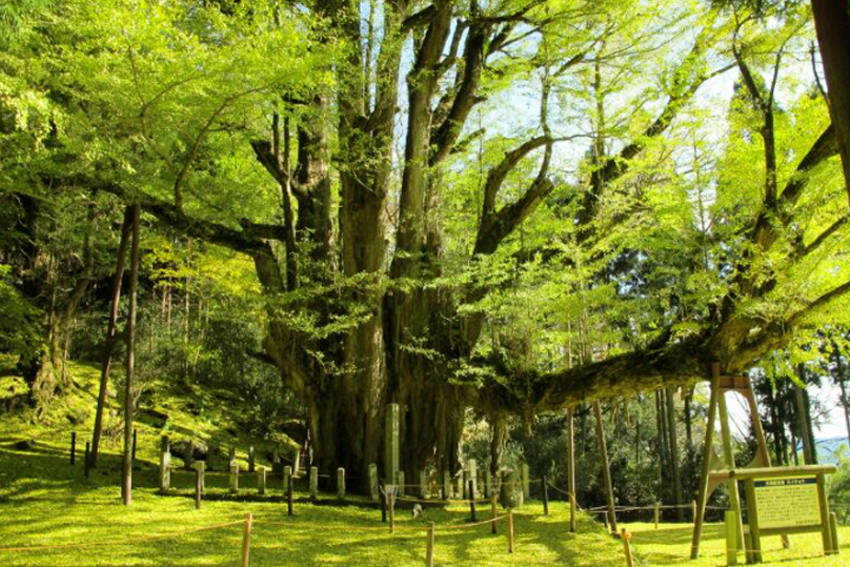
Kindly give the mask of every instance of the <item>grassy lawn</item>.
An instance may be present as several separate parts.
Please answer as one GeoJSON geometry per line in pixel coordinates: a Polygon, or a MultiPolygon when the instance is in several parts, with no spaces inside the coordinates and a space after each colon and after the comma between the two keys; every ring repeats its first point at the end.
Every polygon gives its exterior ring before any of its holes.
{"type": "MultiPolygon", "coordinates": [[[[722,524],[708,524],[704,527],[699,559],[694,561],[689,560],[692,531],[692,524],[662,524],[657,531],[652,523],[620,524],[629,530],[633,535],[631,540],[638,565],[651,566],[713,567],[726,565],[725,544],[722,524]]],[[[839,527],[839,533],[841,553],[836,556],[824,557],[822,543],[820,534],[804,534],[790,536],[791,549],[783,550],[779,537],[762,538],[763,560],[762,565],[773,565],[785,567],[842,567],[850,565],[850,527],[839,527]]],[[[739,554],[738,563],[743,566],[745,562],[743,554],[739,554]]]]}
{"type": "MultiPolygon", "coordinates": [[[[516,515],[516,553],[507,554],[506,527],[501,523],[498,535],[491,535],[488,524],[469,529],[445,529],[466,523],[469,513],[465,506],[426,509],[424,518],[414,519],[402,508],[397,513],[398,532],[391,534],[384,530],[379,510],[357,497],[345,506],[307,503],[305,493],[296,493],[295,517],[287,517],[280,479],[269,475],[267,497],[256,496],[254,475],[240,475],[241,496],[236,500],[228,496],[226,475],[207,476],[208,500],[196,511],[190,494],[194,476],[180,471],[173,474],[174,495],[156,495],[156,458],[162,428],[139,422],[139,447],[132,507],[119,503],[120,437],[107,438],[98,470],[83,478],[82,449],[90,432],[97,371],[87,366],[74,367],[75,394],[37,424],[25,414],[0,418],[0,567],[37,566],[238,566],[245,513],[254,514],[250,566],[312,566],[400,567],[425,565],[426,522],[437,523],[435,565],[448,566],[625,566],[622,543],[607,536],[601,526],[582,514],[576,535],[568,533],[566,504],[552,503],[552,516],[543,517],[540,503],[527,504],[516,515]],[[70,430],[78,431],[78,458],[76,466],[69,465],[70,430]],[[12,551],[8,548],[53,545],[49,548],[12,551]]],[[[701,559],[689,562],[691,524],[668,524],[655,531],[653,524],[624,524],[632,533],[637,566],[725,566],[725,552],[719,524],[706,525],[701,559]]],[[[250,441],[236,438],[228,429],[229,419],[211,398],[200,415],[173,398],[153,399],[156,409],[169,413],[169,433],[178,435],[181,429],[215,443],[247,445],[250,441]]],[[[792,536],[792,550],[782,550],[777,537],[763,540],[765,563],[791,567],[836,567],[850,564],[850,528],[841,528],[842,555],[823,558],[819,535],[792,536]]],[[[268,462],[258,453],[259,463],[268,462]]]]}
{"type": "Polygon", "coordinates": [[[275,478],[267,501],[213,500],[224,496],[224,478],[218,478],[209,488],[211,499],[196,511],[188,491],[169,497],[155,495],[153,468],[146,465],[136,473],[137,482],[145,487],[134,490],[134,503],[129,509],[119,503],[117,455],[110,455],[88,481],[82,477],[82,467],[69,465],[66,450],[39,443],[27,450],[17,450],[8,439],[0,445],[0,548],[46,545],[59,546],[103,541],[104,545],[21,551],[0,551],[0,566],[174,566],[237,565],[241,553],[242,523],[207,531],[190,532],[175,538],[151,539],[155,536],[243,520],[249,510],[255,517],[251,551],[251,566],[311,566],[315,565],[392,566],[424,565],[426,531],[403,528],[424,528],[429,520],[438,524],[434,564],[464,566],[521,564],[528,567],[549,565],[618,566],[623,564],[622,548],[589,519],[582,516],[579,534],[566,534],[566,507],[560,503],[553,505],[553,516],[543,517],[539,503],[526,506],[516,516],[516,554],[508,555],[504,524],[499,526],[499,535],[491,535],[487,525],[469,529],[439,530],[441,526],[462,525],[468,517],[468,509],[459,505],[445,510],[427,508],[424,519],[413,519],[406,510],[398,510],[398,533],[357,529],[381,527],[379,510],[358,506],[333,506],[296,503],[295,516],[288,518],[275,478]]]}

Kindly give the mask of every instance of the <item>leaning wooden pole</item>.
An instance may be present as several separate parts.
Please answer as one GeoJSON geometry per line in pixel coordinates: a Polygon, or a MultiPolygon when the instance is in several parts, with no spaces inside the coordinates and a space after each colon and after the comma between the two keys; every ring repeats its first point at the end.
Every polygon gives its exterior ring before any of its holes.
{"type": "Polygon", "coordinates": [[[96,467],[103,424],[103,414],[105,406],[108,382],[108,377],[113,350],[118,339],[118,321],[121,290],[125,267],[126,251],[132,225],[132,207],[127,207],[125,213],[121,231],[121,236],[117,254],[116,267],[112,282],[110,314],[104,350],[92,441],[92,448],[90,458],[90,467],[96,467]]]}
{"type": "Polygon", "coordinates": [[[720,371],[718,363],[712,363],[712,371],[708,415],[703,448],[702,468],[700,476],[697,498],[697,511],[692,538],[691,555],[692,560],[697,559],[699,555],[699,546],[704,515],[707,503],[708,493],[708,476],[712,465],[714,431],[717,411],[717,402],[719,394],[719,381],[720,371]]]}
{"type": "Polygon", "coordinates": [[[132,452],[133,410],[133,397],[132,393],[134,369],[135,326],[136,322],[139,257],[140,219],[140,207],[137,203],[132,209],[133,226],[132,233],[133,237],[131,251],[131,271],[129,297],[129,306],[126,329],[126,340],[127,344],[126,353],[126,371],[124,419],[124,442],[122,484],[123,504],[128,505],[132,502],[132,452]]]}
{"type": "MultiPolygon", "coordinates": [[[[717,399],[721,432],[721,438],[726,466],[731,470],[736,468],[735,463],[732,442],[732,437],[729,423],[729,419],[725,395],[721,390],[717,399]]],[[[733,478],[728,481],[730,509],[734,512],[737,519],[737,544],[739,549],[744,549],[744,537],[740,498],[737,481],[733,478]]]]}
{"type": "Polygon", "coordinates": [[[610,466],[607,451],[607,446],[605,441],[600,402],[596,401],[594,404],[594,411],[596,419],[596,427],[597,439],[601,456],[603,477],[606,489],[608,510],[609,524],[611,531],[615,534],[619,533],[616,521],[616,515],[614,503],[612,483],[610,473],[610,466]]]}
{"type": "Polygon", "coordinates": [[[576,532],[576,511],[575,482],[575,455],[574,432],[574,410],[571,406],[567,411],[566,435],[567,439],[567,490],[570,503],[570,532],[576,532]]]}

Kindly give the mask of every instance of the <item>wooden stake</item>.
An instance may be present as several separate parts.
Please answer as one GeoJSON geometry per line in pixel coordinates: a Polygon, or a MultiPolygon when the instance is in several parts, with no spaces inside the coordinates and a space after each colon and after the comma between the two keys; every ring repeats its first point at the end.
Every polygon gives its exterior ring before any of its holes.
{"type": "Polygon", "coordinates": [[[654,521],[656,531],[659,527],[660,511],[660,503],[656,502],[654,506],[654,521]]]}
{"type": "Polygon", "coordinates": [[[514,550],[514,525],[513,514],[512,509],[509,509],[507,514],[508,532],[508,552],[513,554],[514,550]]]}
{"type": "Polygon", "coordinates": [[[137,439],[137,431],[134,427],[133,432],[131,461],[135,461],[136,457],[137,439]]]}
{"type": "Polygon", "coordinates": [[[830,528],[831,534],[831,543],[832,541],[831,549],[828,554],[831,555],[840,553],[837,517],[835,512],[830,512],[829,519],[830,528]]]}
{"type": "Polygon", "coordinates": [[[71,444],[70,459],[70,463],[73,467],[75,464],[76,442],[76,432],[71,432],[71,444]]]}
{"type": "Polygon", "coordinates": [[[195,488],[195,492],[194,496],[195,500],[195,509],[201,509],[202,493],[202,476],[201,467],[196,468],[195,488]]]}
{"type": "Polygon", "coordinates": [[[470,509],[470,522],[477,522],[475,498],[476,497],[474,485],[474,481],[469,479],[468,484],[468,490],[470,509]]]}
{"type": "Polygon", "coordinates": [[[542,477],[543,493],[543,504],[544,516],[549,516],[549,504],[548,483],[547,478],[545,475],[542,477]]]}
{"type": "Polygon", "coordinates": [[[696,522],[697,514],[697,504],[696,500],[693,500],[691,504],[692,518],[694,523],[696,522]]]}
{"type": "Polygon", "coordinates": [[[287,486],[287,511],[289,516],[293,516],[293,480],[290,474],[289,479],[287,486]]]}
{"type": "Polygon", "coordinates": [[[435,522],[429,522],[428,525],[427,543],[426,554],[426,567],[433,567],[434,563],[434,556],[435,534],[435,522]]]}
{"type": "Polygon", "coordinates": [[[392,490],[387,493],[387,508],[389,524],[389,531],[392,533],[394,530],[394,506],[392,490]]]}
{"type": "Polygon", "coordinates": [[[627,567],[633,567],[633,559],[630,544],[631,535],[627,529],[623,528],[621,534],[621,538],[623,542],[626,559],[627,567]]]}
{"type": "Polygon", "coordinates": [[[85,446],[84,463],[84,475],[87,479],[89,477],[91,457],[90,456],[90,442],[87,441],[85,446]]]}
{"type": "Polygon", "coordinates": [[[243,543],[242,550],[241,567],[249,567],[249,562],[250,540],[253,518],[252,513],[248,512],[246,516],[243,535],[243,543]]]}
{"type": "Polygon", "coordinates": [[[497,532],[497,523],[496,519],[498,515],[497,508],[497,499],[494,493],[491,497],[491,533],[495,535],[497,532]]]}

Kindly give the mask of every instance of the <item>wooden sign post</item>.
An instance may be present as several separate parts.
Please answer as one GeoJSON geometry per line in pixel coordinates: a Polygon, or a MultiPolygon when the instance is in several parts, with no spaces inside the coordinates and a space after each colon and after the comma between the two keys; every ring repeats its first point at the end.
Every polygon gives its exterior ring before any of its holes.
{"type": "MultiPolygon", "coordinates": [[[[825,475],[837,472],[835,465],[809,465],[800,467],[760,468],[717,471],[710,473],[710,479],[735,483],[741,480],[745,483],[748,507],[748,557],[757,564],[762,558],[760,537],[764,536],[816,532],[821,532],[825,556],[839,552],[833,544],[833,536],[830,521],[829,505],[825,488],[825,475]]],[[[731,559],[733,550],[727,548],[727,554],[731,559]]]]}

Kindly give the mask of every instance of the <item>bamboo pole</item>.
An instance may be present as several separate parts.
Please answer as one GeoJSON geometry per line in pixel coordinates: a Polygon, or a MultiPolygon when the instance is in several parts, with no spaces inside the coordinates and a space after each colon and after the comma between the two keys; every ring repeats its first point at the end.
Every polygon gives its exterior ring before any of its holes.
{"type": "Polygon", "coordinates": [[[248,567],[249,565],[250,540],[253,518],[252,513],[248,512],[246,515],[243,534],[243,541],[241,563],[241,567],[248,567]]]}
{"type": "Polygon", "coordinates": [[[392,533],[394,530],[394,506],[392,490],[387,493],[387,509],[389,524],[389,531],[392,533]]]}
{"type": "Polygon", "coordinates": [[[426,567],[433,567],[434,563],[434,556],[435,534],[435,522],[429,522],[428,525],[427,543],[426,554],[426,567]]]}
{"type": "Polygon", "coordinates": [[[631,535],[626,528],[622,528],[621,537],[623,543],[626,560],[627,567],[633,567],[633,558],[630,543],[631,535]]]}

